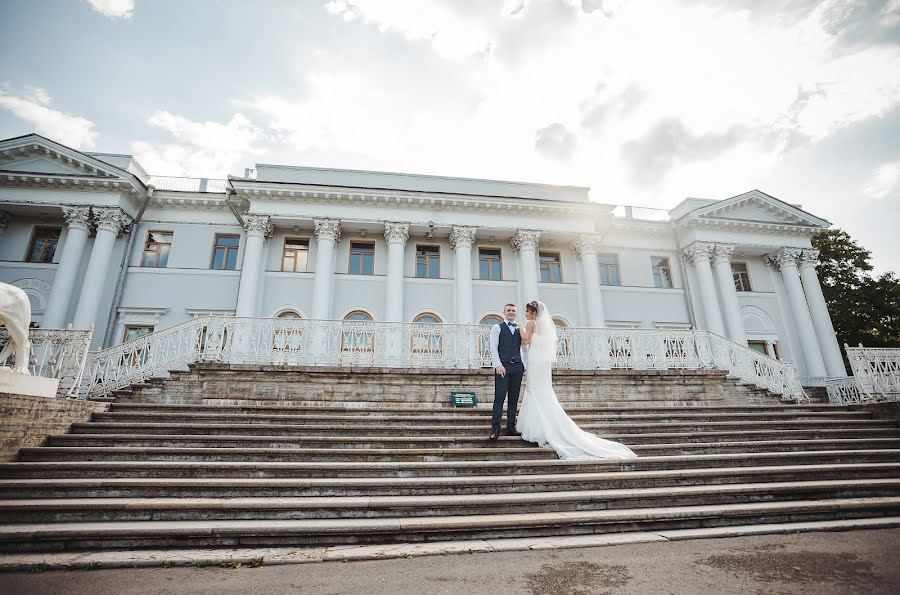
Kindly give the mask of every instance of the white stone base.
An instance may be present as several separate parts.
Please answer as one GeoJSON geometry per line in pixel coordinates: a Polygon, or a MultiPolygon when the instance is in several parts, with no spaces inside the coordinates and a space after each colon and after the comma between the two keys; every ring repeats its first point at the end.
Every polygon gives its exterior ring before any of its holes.
{"type": "Polygon", "coordinates": [[[0,393],[30,396],[45,397],[56,397],[59,380],[17,373],[7,370],[0,370],[0,393]]]}

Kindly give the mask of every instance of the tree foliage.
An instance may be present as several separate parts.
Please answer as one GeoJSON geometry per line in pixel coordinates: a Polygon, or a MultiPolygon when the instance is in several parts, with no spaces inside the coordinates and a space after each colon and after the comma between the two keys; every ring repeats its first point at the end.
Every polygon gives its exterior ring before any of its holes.
{"type": "Polygon", "coordinates": [[[812,238],[813,245],[819,252],[817,271],[840,345],[856,346],[860,343],[867,347],[900,347],[900,280],[892,271],[876,277],[872,274],[871,253],[840,229],[824,230],[812,238]]]}

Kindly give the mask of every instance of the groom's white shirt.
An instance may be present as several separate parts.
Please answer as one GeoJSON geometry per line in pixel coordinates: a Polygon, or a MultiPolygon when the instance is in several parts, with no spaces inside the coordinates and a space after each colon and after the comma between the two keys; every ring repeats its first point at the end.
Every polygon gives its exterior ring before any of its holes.
{"type": "MultiPolygon", "coordinates": [[[[495,368],[502,365],[499,356],[498,349],[501,330],[500,325],[507,325],[508,321],[504,321],[496,324],[491,328],[489,339],[489,344],[492,366],[495,368]]],[[[520,354],[523,365],[527,365],[526,358],[526,353],[523,344],[520,348],[520,354]]],[[[516,332],[519,332],[519,325],[516,321],[516,332]]]]}

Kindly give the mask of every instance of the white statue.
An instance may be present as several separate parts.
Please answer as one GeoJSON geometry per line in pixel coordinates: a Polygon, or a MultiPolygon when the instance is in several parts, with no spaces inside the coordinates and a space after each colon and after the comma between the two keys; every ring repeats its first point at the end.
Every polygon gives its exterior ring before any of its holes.
{"type": "MultiPolygon", "coordinates": [[[[0,321],[6,328],[10,336],[10,340],[0,353],[0,365],[4,364],[13,351],[15,355],[15,362],[11,372],[23,374],[30,374],[28,367],[29,363],[31,346],[28,336],[28,331],[31,318],[31,306],[27,294],[20,288],[4,283],[0,283],[0,321]]],[[[9,369],[5,367],[0,369],[9,369]]]]}

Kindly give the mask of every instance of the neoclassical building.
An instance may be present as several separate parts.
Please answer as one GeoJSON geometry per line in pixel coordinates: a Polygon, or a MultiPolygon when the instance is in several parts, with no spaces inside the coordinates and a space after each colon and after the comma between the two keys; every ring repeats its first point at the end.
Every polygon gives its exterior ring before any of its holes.
{"type": "Polygon", "coordinates": [[[44,327],[94,328],[93,349],[110,346],[205,315],[478,324],[497,319],[505,303],[543,299],[561,326],[581,327],[705,329],[775,358],[794,362],[803,377],[845,376],[841,353],[816,274],[810,237],[831,224],[794,205],[756,190],[722,200],[687,198],[669,212],[589,201],[588,188],[407,174],[258,164],[242,176],[222,180],[157,177],[145,171],[131,155],[80,152],[35,134],[0,141],[0,280],[23,288],[32,299],[34,324],[44,327]]]}

